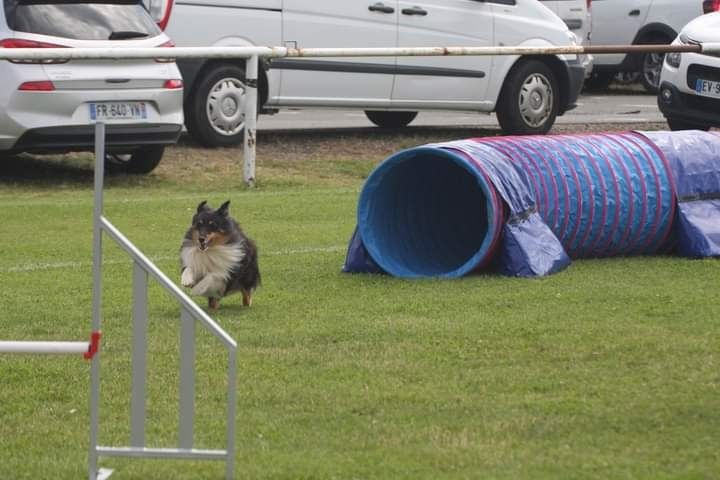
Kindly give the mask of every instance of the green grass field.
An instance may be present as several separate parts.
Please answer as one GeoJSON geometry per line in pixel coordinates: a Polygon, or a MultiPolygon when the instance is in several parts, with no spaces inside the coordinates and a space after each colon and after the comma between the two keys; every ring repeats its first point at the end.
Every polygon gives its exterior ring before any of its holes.
{"type": "MultiPolygon", "coordinates": [[[[386,154],[419,141],[410,135],[373,138],[377,149],[362,148],[360,138],[262,139],[258,153],[258,187],[250,191],[243,186],[236,150],[205,151],[189,146],[172,149],[156,173],[144,178],[113,176],[107,182],[105,215],[172,278],[179,281],[177,251],[196,204],[207,198],[213,206],[229,198],[232,212],[259,245],[263,283],[250,309],[243,308],[239,297],[226,298],[214,318],[239,342],[236,477],[244,479],[527,479],[708,479],[720,476],[720,261],[654,257],[575,261],[565,272],[535,281],[482,275],[449,281],[406,281],[383,276],[341,274],[346,245],[354,227],[356,202],[363,178],[386,154]]],[[[89,156],[76,156],[69,160],[12,159],[0,164],[0,285],[0,338],[81,340],[90,330],[92,177],[89,156]]],[[[0,479],[78,479],[87,475],[89,364],[80,358],[0,356],[0,479]]],[[[107,236],[104,245],[101,444],[123,446],[129,443],[131,299],[132,264],[107,236]]],[[[173,447],[177,445],[179,309],[169,296],[153,283],[150,290],[150,323],[147,439],[150,446],[173,447]]],[[[223,448],[226,372],[224,351],[208,333],[199,334],[196,443],[199,448],[223,448]]],[[[116,469],[117,479],[223,479],[224,463],[103,459],[100,465],[116,469]]]]}

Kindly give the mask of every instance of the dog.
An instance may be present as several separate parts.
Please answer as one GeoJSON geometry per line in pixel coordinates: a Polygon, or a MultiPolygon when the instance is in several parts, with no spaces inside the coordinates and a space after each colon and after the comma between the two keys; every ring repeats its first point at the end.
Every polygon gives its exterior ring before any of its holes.
{"type": "Polygon", "coordinates": [[[241,292],[243,306],[252,306],[252,295],[261,283],[261,278],[258,263],[258,254],[256,245],[242,230],[237,221],[229,215],[228,208],[231,201],[227,200],[215,211],[204,200],[198,205],[190,227],[185,234],[180,249],[181,275],[181,283],[183,287],[190,288],[192,294],[207,297],[209,309],[218,310],[220,299],[234,292],[241,292]]]}

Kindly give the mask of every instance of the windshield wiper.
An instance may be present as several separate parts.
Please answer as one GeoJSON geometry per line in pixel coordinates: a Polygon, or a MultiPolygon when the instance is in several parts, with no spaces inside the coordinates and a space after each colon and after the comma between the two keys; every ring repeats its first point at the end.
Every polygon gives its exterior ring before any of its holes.
{"type": "Polygon", "coordinates": [[[144,32],[134,31],[112,31],[107,39],[112,40],[118,40],[140,38],[144,38],[149,36],[149,34],[144,32]]]}

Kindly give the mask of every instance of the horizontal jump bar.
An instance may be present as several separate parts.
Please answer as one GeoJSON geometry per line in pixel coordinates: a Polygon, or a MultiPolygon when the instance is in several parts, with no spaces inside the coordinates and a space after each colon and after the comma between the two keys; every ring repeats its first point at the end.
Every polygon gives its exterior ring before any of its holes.
{"type": "Polygon", "coordinates": [[[90,342],[76,342],[54,341],[0,341],[0,353],[23,354],[84,354],[88,352],[90,348],[90,342]]]}
{"type": "Polygon", "coordinates": [[[187,459],[214,460],[225,460],[228,455],[226,450],[179,449],[159,448],[125,447],[111,447],[97,446],[96,451],[99,455],[109,457],[159,458],[187,459]]]}
{"type": "Polygon", "coordinates": [[[413,47],[305,48],[297,48],[257,46],[217,46],[213,47],[137,48],[114,47],[108,48],[26,48],[0,49],[0,59],[118,59],[141,58],[248,58],[254,56],[270,58],[297,57],[342,57],[409,56],[516,55],[597,54],[654,52],[660,53],[677,52],[690,52],[720,55],[720,43],[706,43],[702,44],[605,45],[584,46],[580,45],[560,46],[498,46],[476,47],[451,46],[445,47],[413,47]]]}

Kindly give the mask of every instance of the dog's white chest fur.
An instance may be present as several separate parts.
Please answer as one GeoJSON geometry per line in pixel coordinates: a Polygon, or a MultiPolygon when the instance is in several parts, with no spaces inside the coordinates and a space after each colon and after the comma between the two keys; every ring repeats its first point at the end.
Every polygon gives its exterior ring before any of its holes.
{"type": "Polygon", "coordinates": [[[183,285],[189,279],[193,285],[198,282],[208,275],[221,276],[225,282],[229,280],[232,268],[245,257],[245,251],[242,245],[233,244],[235,245],[222,245],[212,246],[203,252],[195,246],[191,246],[182,248],[181,253],[182,264],[186,268],[183,272],[183,285]],[[186,274],[192,276],[192,278],[186,278],[186,274]]]}

